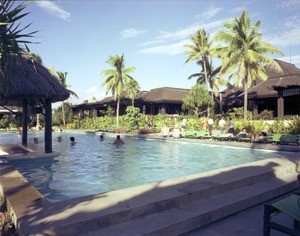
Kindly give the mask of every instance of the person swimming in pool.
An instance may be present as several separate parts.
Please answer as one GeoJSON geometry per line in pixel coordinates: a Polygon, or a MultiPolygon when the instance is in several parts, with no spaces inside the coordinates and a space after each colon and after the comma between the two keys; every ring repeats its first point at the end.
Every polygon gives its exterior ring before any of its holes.
{"type": "Polygon", "coordinates": [[[124,144],[124,143],[123,139],[122,141],[120,135],[117,135],[116,139],[113,144],[124,144]]]}
{"type": "Polygon", "coordinates": [[[71,145],[72,146],[73,146],[77,143],[76,142],[74,137],[70,137],[71,145]]]}

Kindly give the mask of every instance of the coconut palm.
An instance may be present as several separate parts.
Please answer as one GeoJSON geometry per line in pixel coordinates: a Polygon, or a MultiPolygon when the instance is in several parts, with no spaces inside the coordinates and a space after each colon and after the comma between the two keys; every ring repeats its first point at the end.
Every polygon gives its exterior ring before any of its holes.
{"type": "Polygon", "coordinates": [[[135,71],[135,67],[131,67],[125,68],[125,63],[124,54],[120,55],[110,56],[106,62],[107,63],[114,68],[112,69],[107,69],[102,72],[101,75],[106,78],[104,82],[100,85],[103,87],[106,86],[106,93],[107,95],[110,90],[114,98],[117,102],[116,117],[116,123],[117,129],[119,126],[119,114],[120,98],[121,94],[125,91],[126,85],[127,84],[129,84],[131,80],[135,80],[130,76],[127,74],[135,71]]]}
{"type": "MultiPolygon", "coordinates": [[[[192,44],[188,44],[184,46],[188,49],[184,53],[188,55],[188,58],[185,63],[195,61],[202,66],[204,73],[206,88],[208,91],[209,89],[208,77],[207,72],[207,64],[209,61],[210,54],[212,53],[212,41],[209,41],[209,37],[206,33],[204,29],[199,29],[196,33],[191,35],[190,38],[192,40],[192,44]]],[[[208,109],[208,114],[209,112],[209,107],[208,109]]]]}
{"type": "Polygon", "coordinates": [[[132,105],[134,108],[134,100],[135,96],[139,93],[140,89],[141,89],[137,81],[135,80],[130,80],[126,85],[126,91],[128,95],[132,101],[132,105]]]}
{"type": "Polygon", "coordinates": [[[25,2],[18,4],[13,0],[0,0],[0,52],[1,72],[4,79],[3,83],[4,85],[10,87],[13,83],[11,76],[11,72],[14,68],[14,63],[9,55],[13,54],[16,55],[21,56],[22,53],[29,51],[27,44],[33,43],[25,39],[32,37],[37,31],[32,32],[25,34],[24,30],[28,28],[30,24],[20,27],[20,23],[17,22],[23,19],[28,13],[24,13],[24,9],[29,5],[25,2]],[[24,44],[26,50],[19,45],[24,44]]]}
{"type": "MultiPolygon", "coordinates": [[[[207,67],[207,77],[209,85],[212,91],[212,93],[211,94],[213,102],[215,99],[215,95],[216,97],[219,93],[221,85],[222,86],[230,87],[229,86],[228,80],[224,79],[224,78],[219,76],[220,72],[221,66],[220,66],[215,69],[214,69],[212,65],[212,61],[210,60],[211,61],[207,62],[206,69],[207,67]]],[[[205,83],[205,74],[203,70],[199,73],[196,73],[189,76],[188,79],[196,78],[198,83],[202,84],[205,83]]],[[[198,64],[202,64],[202,60],[200,60],[196,63],[198,64]]]]}
{"type": "MultiPolygon", "coordinates": [[[[60,83],[63,87],[68,88],[69,86],[69,84],[68,86],[66,82],[67,74],[69,73],[65,72],[61,72],[57,71],[57,73],[56,71],[57,77],[60,83]]],[[[64,128],[66,128],[65,116],[64,101],[62,103],[62,115],[64,128]]],[[[67,89],[70,93],[72,95],[78,98],[77,94],[74,92],[68,89],[67,89]]]]}
{"type": "Polygon", "coordinates": [[[267,43],[262,41],[261,37],[261,33],[259,33],[260,21],[258,21],[253,25],[246,11],[244,11],[241,16],[234,19],[233,21],[224,23],[224,29],[220,30],[216,35],[216,39],[226,44],[225,46],[220,47],[217,51],[220,57],[222,57],[222,61],[221,74],[229,73],[230,77],[235,79],[234,84],[237,86],[244,88],[244,120],[247,120],[247,105],[248,89],[256,78],[267,79],[265,68],[267,66],[276,70],[277,72],[281,70],[277,62],[265,55],[270,53],[272,54],[277,53],[282,54],[278,49],[267,43]]]}

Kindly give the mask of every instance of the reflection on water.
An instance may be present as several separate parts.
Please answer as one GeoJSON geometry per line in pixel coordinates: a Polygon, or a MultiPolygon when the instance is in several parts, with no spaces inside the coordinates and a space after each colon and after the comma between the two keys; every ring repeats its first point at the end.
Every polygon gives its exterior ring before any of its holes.
{"type": "MultiPolygon", "coordinates": [[[[99,136],[94,134],[74,133],[63,132],[59,133],[53,132],[53,150],[62,154],[52,160],[40,160],[15,162],[14,164],[33,185],[45,196],[51,201],[58,201],[86,195],[105,192],[117,189],[129,187],[155,181],[159,181],[186,175],[198,173],[229,166],[236,165],[270,157],[276,157],[281,153],[255,150],[243,148],[232,148],[219,146],[180,142],[172,142],[165,140],[149,140],[145,139],[123,138],[126,145],[113,145],[114,137],[106,136],[104,142],[99,142],[99,136]],[[76,146],[70,146],[69,136],[74,136],[76,139],[76,146]],[[62,142],[57,142],[57,136],[62,136],[62,142]]],[[[1,135],[1,142],[9,142],[18,140],[17,135],[12,134],[10,135],[1,135]]],[[[39,138],[41,145],[43,145],[43,132],[38,133],[29,133],[29,140],[35,137],[39,138]]]]}

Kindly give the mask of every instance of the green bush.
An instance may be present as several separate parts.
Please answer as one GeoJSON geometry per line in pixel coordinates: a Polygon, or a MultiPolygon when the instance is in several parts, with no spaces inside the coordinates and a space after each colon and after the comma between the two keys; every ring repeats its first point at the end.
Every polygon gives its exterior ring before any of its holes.
{"type": "MultiPolygon", "coordinates": [[[[229,110],[226,114],[227,119],[230,120],[238,120],[243,119],[244,115],[244,112],[243,107],[238,107],[240,108],[233,108],[229,110]]],[[[247,113],[247,120],[252,120],[253,118],[252,113],[253,112],[249,111],[247,113]]]]}
{"type": "Polygon", "coordinates": [[[258,115],[258,119],[267,120],[272,120],[274,118],[274,114],[272,110],[264,110],[258,115]]]}
{"type": "Polygon", "coordinates": [[[8,115],[4,115],[0,120],[0,128],[7,128],[9,125],[9,116],[8,115]]]}
{"type": "Polygon", "coordinates": [[[269,133],[273,133],[274,134],[276,133],[281,134],[288,133],[288,129],[286,125],[285,124],[285,120],[279,119],[280,120],[276,120],[272,122],[272,123],[268,125],[268,129],[269,133]]]}
{"type": "Polygon", "coordinates": [[[289,131],[289,133],[294,134],[300,134],[300,117],[296,116],[294,116],[288,123],[287,127],[289,131]]]}

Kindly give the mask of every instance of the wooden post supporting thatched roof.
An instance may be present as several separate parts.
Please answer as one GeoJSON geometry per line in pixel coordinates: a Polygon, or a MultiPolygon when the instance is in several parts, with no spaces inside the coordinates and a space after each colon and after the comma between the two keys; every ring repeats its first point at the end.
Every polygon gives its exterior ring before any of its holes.
{"type": "Polygon", "coordinates": [[[27,143],[27,122],[28,110],[34,107],[41,106],[44,108],[45,120],[45,152],[47,153],[52,152],[52,114],[51,103],[66,100],[70,95],[69,91],[60,84],[57,78],[53,75],[40,63],[34,60],[28,55],[24,55],[20,56],[12,55],[9,59],[12,66],[11,72],[9,75],[9,79],[4,80],[2,70],[0,74],[0,105],[6,105],[23,106],[23,125],[22,142],[25,146],[27,143]]]}

